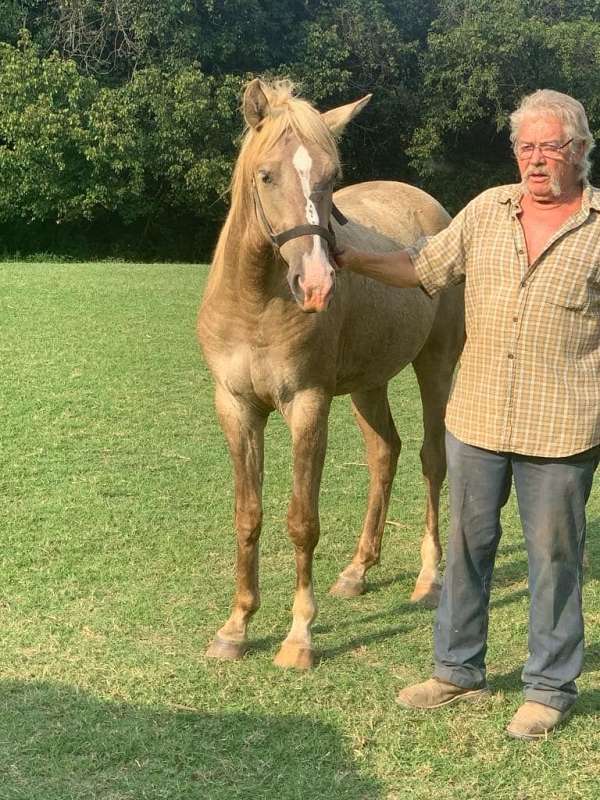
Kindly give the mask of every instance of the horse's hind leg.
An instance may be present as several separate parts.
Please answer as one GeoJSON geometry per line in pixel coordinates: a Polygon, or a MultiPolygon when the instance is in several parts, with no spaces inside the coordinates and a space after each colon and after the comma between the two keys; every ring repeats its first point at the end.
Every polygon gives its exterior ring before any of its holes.
{"type": "Polygon", "coordinates": [[[366,587],[365,576],[368,569],[379,561],[382,537],[391,493],[392,484],[401,447],[401,443],[392,418],[387,395],[387,385],[374,390],[352,393],[353,410],[365,441],[370,478],[367,512],[355,554],[349,566],[344,569],[330,591],[334,596],[351,597],[363,593],[366,587]]]}
{"type": "Polygon", "coordinates": [[[215,403],[221,424],[227,439],[233,464],[235,484],[235,524],[237,535],[236,576],[236,589],[231,615],[223,627],[219,630],[207,651],[206,656],[231,660],[243,657],[246,647],[247,626],[251,617],[259,607],[258,568],[258,543],[262,522],[262,495],[264,432],[267,416],[222,390],[217,390],[215,403]]]}
{"type": "Polygon", "coordinates": [[[310,668],[314,662],[311,628],[317,613],[312,576],[313,553],[319,538],[319,521],[318,504],[320,484],[327,442],[327,429],[330,398],[320,392],[306,391],[296,395],[284,414],[291,430],[293,445],[293,485],[287,520],[289,535],[295,547],[296,569],[297,574],[292,626],[274,660],[275,664],[282,667],[310,668]]]}
{"type": "Polygon", "coordinates": [[[434,343],[430,346],[426,345],[413,363],[420,390],[423,414],[424,437],[420,454],[427,495],[425,528],[421,545],[421,568],[411,599],[433,609],[438,605],[441,588],[441,579],[439,568],[442,553],[439,535],[439,508],[440,492],[446,473],[445,440],[445,412],[455,365],[462,341],[457,340],[456,352],[449,355],[445,347],[436,348],[434,343]]]}

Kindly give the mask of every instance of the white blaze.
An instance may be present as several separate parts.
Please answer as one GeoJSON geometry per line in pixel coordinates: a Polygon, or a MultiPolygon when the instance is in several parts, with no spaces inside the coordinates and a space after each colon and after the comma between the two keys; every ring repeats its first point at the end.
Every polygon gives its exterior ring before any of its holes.
{"type": "MultiPolygon", "coordinates": [[[[312,165],[312,160],[305,146],[301,145],[294,154],[292,162],[299,175],[303,193],[306,201],[305,210],[307,220],[309,224],[318,225],[320,224],[318,213],[315,205],[310,196],[311,192],[310,187],[310,173],[312,165]]],[[[322,257],[324,261],[327,261],[327,257],[324,251],[321,237],[316,235],[313,238],[313,248],[311,256],[317,258],[322,257]]]]}

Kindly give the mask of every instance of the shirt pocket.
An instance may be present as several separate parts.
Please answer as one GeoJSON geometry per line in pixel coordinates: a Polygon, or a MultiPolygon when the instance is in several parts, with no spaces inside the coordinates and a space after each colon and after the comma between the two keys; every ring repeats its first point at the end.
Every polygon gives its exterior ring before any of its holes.
{"type": "Polygon", "coordinates": [[[544,313],[546,330],[553,340],[555,352],[565,359],[565,363],[573,363],[582,359],[592,357],[598,352],[600,341],[600,286],[598,280],[598,265],[570,260],[568,273],[556,273],[556,280],[548,283],[541,299],[546,304],[544,313]]]}
{"type": "Polygon", "coordinates": [[[544,299],[549,304],[583,316],[600,317],[600,269],[598,265],[581,264],[574,262],[570,280],[563,280],[553,286],[544,299]]]}

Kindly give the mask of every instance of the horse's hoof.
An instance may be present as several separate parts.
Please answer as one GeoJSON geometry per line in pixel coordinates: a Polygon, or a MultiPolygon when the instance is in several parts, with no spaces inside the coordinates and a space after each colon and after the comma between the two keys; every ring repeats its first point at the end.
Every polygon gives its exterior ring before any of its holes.
{"type": "Polygon", "coordinates": [[[282,668],[292,668],[300,670],[307,670],[313,667],[315,662],[315,655],[312,649],[289,643],[283,643],[280,649],[273,660],[275,665],[282,668]]]}
{"type": "Polygon", "coordinates": [[[330,588],[329,593],[334,596],[344,598],[350,598],[359,596],[365,593],[366,589],[366,582],[364,579],[360,580],[354,580],[341,576],[340,576],[334,585],[330,588]]]}
{"type": "Polygon", "coordinates": [[[236,642],[225,640],[216,635],[206,651],[206,657],[232,661],[241,659],[247,651],[247,645],[243,642],[236,642]]]}
{"type": "Polygon", "coordinates": [[[412,603],[417,603],[425,608],[434,609],[438,607],[441,593],[441,588],[439,584],[435,583],[418,582],[410,598],[412,603]]]}

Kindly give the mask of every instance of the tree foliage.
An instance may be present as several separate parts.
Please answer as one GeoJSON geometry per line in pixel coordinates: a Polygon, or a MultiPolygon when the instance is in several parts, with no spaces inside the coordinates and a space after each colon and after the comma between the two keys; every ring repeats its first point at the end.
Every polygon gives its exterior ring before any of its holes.
{"type": "Polygon", "coordinates": [[[0,240],[5,250],[52,249],[166,258],[206,258],[226,209],[225,196],[242,124],[238,109],[242,83],[257,74],[292,77],[305,95],[325,109],[373,92],[373,102],[350,129],[342,147],[346,180],[400,179],[421,185],[454,211],[487,185],[514,180],[515,170],[508,145],[507,118],[523,93],[546,86],[575,95],[586,106],[593,132],[600,135],[600,95],[595,78],[600,64],[600,0],[321,0],[10,0],[0,0],[0,240]]]}
{"type": "Polygon", "coordinates": [[[586,107],[593,131],[600,125],[600,95],[592,75],[597,73],[600,56],[600,2],[593,0],[569,3],[549,0],[444,0],[440,5],[440,14],[432,25],[423,59],[422,119],[415,128],[409,150],[413,168],[427,179],[434,191],[445,191],[453,207],[463,203],[465,188],[470,196],[485,187],[510,179],[514,173],[508,145],[508,117],[523,95],[542,87],[566,92],[578,98],[586,107]],[[573,6],[581,6],[580,17],[575,16],[573,6]],[[453,191],[452,179],[458,183],[453,191]]]}

